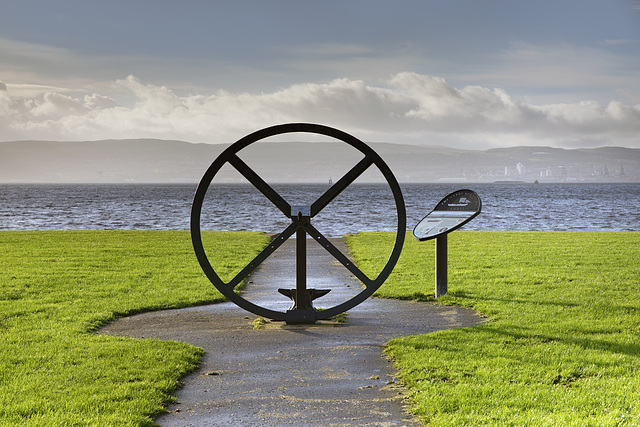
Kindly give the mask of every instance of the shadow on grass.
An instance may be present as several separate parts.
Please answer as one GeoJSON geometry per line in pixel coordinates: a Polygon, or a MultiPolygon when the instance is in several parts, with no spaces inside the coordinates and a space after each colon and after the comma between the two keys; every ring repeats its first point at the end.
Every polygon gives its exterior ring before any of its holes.
{"type": "Polygon", "coordinates": [[[140,308],[133,308],[129,310],[121,311],[115,311],[111,313],[106,317],[93,319],[84,323],[84,331],[88,333],[96,333],[102,328],[122,318],[153,312],[197,307],[223,303],[223,302],[228,301],[223,297],[214,297],[212,298],[194,302],[184,301],[176,303],[152,305],[140,308]]]}
{"type": "MultiPolygon", "coordinates": [[[[562,335],[543,334],[532,331],[527,331],[528,328],[512,326],[502,328],[494,323],[487,327],[483,327],[484,325],[472,328],[474,332],[484,332],[488,334],[496,334],[508,338],[512,344],[526,344],[534,342],[543,343],[552,343],[554,342],[570,346],[575,346],[587,350],[593,350],[617,354],[622,354],[640,359],[640,344],[632,343],[624,343],[607,340],[599,338],[579,337],[573,337],[562,335]]],[[[585,330],[580,332],[584,335],[603,335],[607,333],[600,330],[589,331],[585,330]]],[[[610,335],[615,332],[609,332],[610,335]]],[[[465,330],[461,330],[463,334],[465,330]]]]}
{"type": "Polygon", "coordinates": [[[470,296],[463,290],[449,292],[448,296],[455,298],[463,299],[471,301],[494,301],[505,304],[508,303],[513,303],[531,305],[541,305],[563,307],[577,307],[581,304],[548,301],[542,300],[533,300],[506,298],[480,296],[476,295],[470,296]]]}

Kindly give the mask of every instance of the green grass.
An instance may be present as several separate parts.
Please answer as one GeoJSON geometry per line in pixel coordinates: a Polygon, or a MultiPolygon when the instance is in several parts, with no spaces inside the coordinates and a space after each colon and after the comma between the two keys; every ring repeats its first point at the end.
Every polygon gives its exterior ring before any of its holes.
{"type": "MultiPolygon", "coordinates": [[[[440,426],[494,425],[499,426],[607,426],[640,425],[640,232],[479,232],[459,231],[449,235],[449,294],[437,301],[444,304],[471,307],[488,316],[488,322],[479,326],[395,339],[388,344],[386,351],[396,362],[401,380],[410,388],[413,410],[427,425],[440,426]]],[[[434,301],[434,242],[417,242],[409,236],[395,271],[376,294],[383,297],[434,301]]],[[[372,274],[380,269],[393,242],[393,233],[364,233],[350,238],[349,243],[359,267],[372,274]]]]}
{"type": "MultiPolygon", "coordinates": [[[[125,426],[153,425],[153,417],[163,412],[181,378],[197,367],[202,353],[201,349],[182,343],[149,339],[141,340],[95,335],[96,329],[117,317],[150,310],[181,307],[220,301],[222,297],[206,278],[196,261],[188,231],[90,231],[14,232],[2,231],[0,237],[0,426],[34,425],[64,425],[125,426]]],[[[267,243],[268,237],[262,234],[249,233],[204,232],[203,239],[214,268],[226,280],[246,264],[267,243]]]]}
{"type": "MultiPolygon", "coordinates": [[[[386,350],[396,361],[402,379],[410,388],[414,411],[429,425],[640,425],[640,232],[460,232],[449,235],[449,295],[439,299],[440,303],[472,307],[488,316],[489,321],[480,326],[392,340],[386,350]]],[[[223,299],[200,271],[186,231],[104,231],[78,232],[57,231],[51,232],[0,232],[0,425],[152,425],[153,418],[163,412],[181,378],[197,366],[203,351],[183,343],[147,339],[141,340],[96,335],[94,330],[117,317],[145,311],[209,303],[223,299]]],[[[409,237],[395,271],[376,295],[380,296],[434,301],[433,242],[417,242],[409,237]]],[[[269,239],[259,233],[204,233],[205,246],[217,272],[228,281],[269,239]]],[[[376,273],[386,261],[393,243],[393,233],[363,233],[349,238],[352,250],[361,269],[376,273]]]]}

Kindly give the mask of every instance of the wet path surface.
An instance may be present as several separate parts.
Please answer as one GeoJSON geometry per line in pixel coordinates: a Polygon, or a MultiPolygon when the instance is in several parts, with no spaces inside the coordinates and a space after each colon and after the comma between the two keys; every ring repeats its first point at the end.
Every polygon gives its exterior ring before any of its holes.
{"type": "MultiPolygon", "coordinates": [[[[256,330],[251,322],[258,317],[230,303],[148,313],[121,319],[100,330],[104,334],[177,340],[202,347],[205,352],[200,368],[184,379],[184,387],[176,393],[178,403],[169,406],[169,413],[158,418],[157,424],[167,426],[282,426],[303,425],[326,426],[414,426],[421,425],[408,413],[404,389],[395,383],[393,365],[382,354],[383,345],[391,338],[479,324],[483,320],[472,310],[425,303],[370,298],[349,311],[346,323],[324,322],[314,325],[287,325],[283,322],[270,322],[256,330]]],[[[295,288],[295,240],[290,239],[255,271],[243,295],[247,300],[284,312],[291,303],[275,290],[280,287],[295,288]]],[[[308,288],[330,288],[332,292],[316,301],[316,307],[332,307],[360,291],[360,283],[318,245],[309,239],[307,246],[308,288]]],[[[346,253],[346,248],[340,240],[333,240],[335,244],[346,253]]]]}

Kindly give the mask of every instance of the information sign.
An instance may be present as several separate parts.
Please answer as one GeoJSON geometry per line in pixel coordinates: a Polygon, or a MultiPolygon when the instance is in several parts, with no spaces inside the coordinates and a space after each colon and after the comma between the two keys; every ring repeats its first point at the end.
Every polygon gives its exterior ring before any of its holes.
{"type": "Polygon", "coordinates": [[[481,212],[481,200],[477,193],[471,190],[458,190],[448,195],[439,202],[434,209],[417,224],[413,230],[413,234],[416,239],[420,241],[424,241],[432,239],[455,230],[461,227],[475,217],[481,212]]]}

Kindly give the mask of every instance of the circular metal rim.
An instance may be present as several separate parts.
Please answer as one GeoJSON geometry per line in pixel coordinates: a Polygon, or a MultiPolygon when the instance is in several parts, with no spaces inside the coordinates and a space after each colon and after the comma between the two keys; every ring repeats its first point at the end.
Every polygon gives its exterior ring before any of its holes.
{"type": "Polygon", "coordinates": [[[275,320],[285,320],[286,313],[262,307],[243,298],[227,287],[214,270],[206,255],[202,242],[200,224],[202,205],[208,189],[216,174],[227,162],[227,158],[253,143],[268,137],[288,133],[302,132],[319,134],[335,138],[352,146],[370,158],[383,175],[392,191],[396,205],[398,226],[393,249],[387,262],[373,282],[372,286],[366,286],[364,290],[348,300],[333,307],[316,312],[316,320],[326,319],[346,311],[358,305],[374,293],[390,275],[398,260],[402,250],[406,233],[406,211],[403,197],[399,184],[390,169],[379,155],[365,143],[349,134],[334,128],[318,124],[304,123],[290,123],[268,127],[252,133],[242,138],[224,150],[208,168],[197,187],[192,206],[190,227],[192,243],[199,263],[205,274],[216,288],[226,297],[240,307],[255,314],[275,320]]]}

